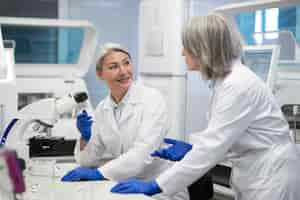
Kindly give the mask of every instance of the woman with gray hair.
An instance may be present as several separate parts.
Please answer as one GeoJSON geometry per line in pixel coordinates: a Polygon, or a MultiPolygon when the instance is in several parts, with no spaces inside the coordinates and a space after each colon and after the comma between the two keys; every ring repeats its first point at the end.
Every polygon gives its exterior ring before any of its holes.
{"type": "Polygon", "coordinates": [[[155,151],[152,155],[166,159],[180,161],[175,163],[170,169],[164,172],[157,178],[149,182],[134,180],[123,181],[111,189],[114,193],[143,193],[151,195],[161,192],[172,194],[181,188],[186,187],[198,178],[202,176],[210,169],[225,159],[229,160],[232,164],[231,182],[237,200],[264,200],[268,199],[285,200],[300,200],[299,186],[300,182],[300,176],[298,172],[300,168],[300,157],[289,135],[289,127],[270,89],[247,67],[241,63],[242,46],[239,34],[222,16],[215,14],[192,18],[185,28],[182,35],[183,45],[183,53],[189,70],[199,70],[203,78],[213,82],[213,91],[208,126],[204,131],[191,134],[189,140],[190,144],[175,140],[165,140],[172,146],[155,151]]]}

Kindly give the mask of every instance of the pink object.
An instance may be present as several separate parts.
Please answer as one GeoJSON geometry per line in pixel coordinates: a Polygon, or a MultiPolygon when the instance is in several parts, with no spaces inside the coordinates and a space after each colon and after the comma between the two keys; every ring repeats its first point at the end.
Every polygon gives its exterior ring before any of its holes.
{"type": "Polygon", "coordinates": [[[7,165],[9,173],[12,183],[14,187],[14,192],[17,193],[21,193],[25,191],[25,185],[21,170],[19,166],[19,164],[17,160],[16,151],[6,150],[2,153],[5,158],[7,165]]]}

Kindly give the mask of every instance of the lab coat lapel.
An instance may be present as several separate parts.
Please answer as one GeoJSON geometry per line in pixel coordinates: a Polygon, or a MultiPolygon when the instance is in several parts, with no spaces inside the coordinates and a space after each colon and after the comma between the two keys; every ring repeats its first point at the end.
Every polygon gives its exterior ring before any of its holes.
{"type": "Polygon", "coordinates": [[[111,134],[115,133],[116,135],[120,135],[118,134],[119,132],[119,128],[118,126],[115,118],[113,109],[112,108],[107,110],[108,114],[108,119],[112,120],[111,121],[111,122],[113,133],[111,134]]]}
{"type": "Polygon", "coordinates": [[[108,125],[105,129],[102,138],[104,141],[104,143],[109,144],[108,146],[109,150],[108,151],[112,153],[115,156],[119,155],[121,151],[121,141],[120,132],[114,116],[113,109],[113,107],[110,101],[109,97],[107,97],[104,104],[105,120],[108,121],[104,123],[107,125],[108,125]]]}
{"type": "MultiPolygon", "coordinates": [[[[108,97],[106,97],[104,104],[104,109],[106,113],[105,116],[107,116],[107,120],[109,120],[108,124],[111,124],[111,128],[113,133],[112,134],[114,133],[119,133],[119,129],[115,118],[113,108],[114,110],[113,106],[113,102],[112,104],[110,96],[109,94],[108,97]]],[[[118,135],[120,134],[116,134],[118,135]]]]}
{"type": "Polygon", "coordinates": [[[134,109],[133,107],[134,105],[130,103],[129,103],[124,107],[124,111],[123,109],[121,117],[119,121],[119,126],[123,125],[122,124],[127,122],[133,115],[134,109]]]}
{"type": "Polygon", "coordinates": [[[134,116],[135,109],[134,107],[139,103],[141,98],[140,94],[136,88],[136,86],[137,85],[133,84],[131,90],[130,89],[130,94],[128,100],[128,101],[125,106],[120,119],[119,122],[119,124],[120,128],[122,124],[127,123],[129,122],[127,121],[131,119],[130,118],[134,116]]]}

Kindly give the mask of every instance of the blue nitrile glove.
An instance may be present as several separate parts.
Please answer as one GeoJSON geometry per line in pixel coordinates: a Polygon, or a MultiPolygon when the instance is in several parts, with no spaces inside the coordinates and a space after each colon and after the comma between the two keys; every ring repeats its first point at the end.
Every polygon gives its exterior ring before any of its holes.
{"type": "Polygon", "coordinates": [[[142,193],[150,196],[162,192],[156,181],[152,180],[154,181],[146,182],[141,180],[135,179],[128,179],[123,181],[122,181],[115,185],[111,190],[111,192],[116,193],[126,194],[133,193],[142,193]]]}
{"type": "Polygon", "coordinates": [[[82,167],[78,167],[70,171],[65,175],[62,177],[61,181],[70,182],[74,181],[87,180],[104,180],[104,178],[100,171],[98,169],[86,168],[82,167]]]}
{"type": "Polygon", "coordinates": [[[165,159],[173,161],[179,161],[192,149],[192,145],[185,142],[169,138],[165,138],[164,141],[165,143],[170,144],[171,144],[171,146],[167,148],[157,150],[152,153],[151,156],[155,157],[159,157],[165,159]]]}
{"type": "Polygon", "coordinates": [[[84,109],[77,117],[77,120],[76,125],[81,134],[81,138],[85,141],[88,142],[91,136],[91,126],[93,122],[91,115],[90,117],[84,109]]]}

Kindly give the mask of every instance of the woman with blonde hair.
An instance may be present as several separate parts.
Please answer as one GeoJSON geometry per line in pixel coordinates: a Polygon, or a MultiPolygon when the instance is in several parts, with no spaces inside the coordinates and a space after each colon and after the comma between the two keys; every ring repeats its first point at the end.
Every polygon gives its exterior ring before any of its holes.
{"type": "MultiPolygon", "coordinates": [[[[80,166],[72,170],[62,177],[62,181],[99,180],[106,180],[119,181],[123,179],[133,177],[148,180],[158,176],[163,171],[167,169],[171,166],[169,161],[151,157],[149,154],[159,147],[169,130],[169,122],[167,108],[163,95],[156,89],[149,87],[138,81],[133,81],[134,66],[128,50],[119,44],[113,43],[105,43],[100,49],[97,59],[96,72],[97,76],[106,83],[110,91],[106,98],[99,103],[94,113],[94,117],[90,116],[84,110],[77,118],[77,127],[81,135],[75,148],[75,158],[80,166]]],[[[189,200],[187,189],[184,189],[175,193],[176,195],[169,196],[162,193],[155,196],[156,199],[165,200],[189,200]]]]}

